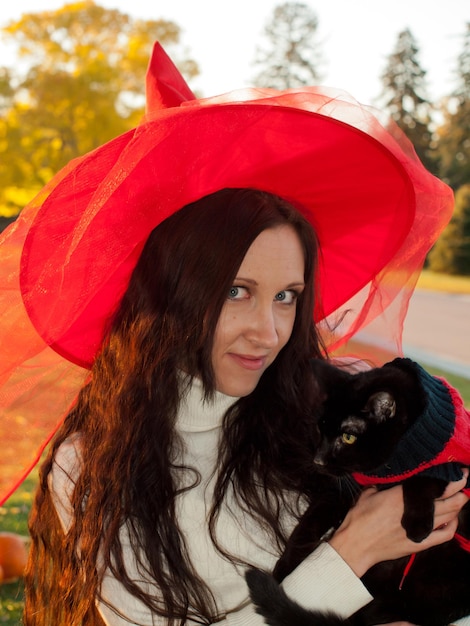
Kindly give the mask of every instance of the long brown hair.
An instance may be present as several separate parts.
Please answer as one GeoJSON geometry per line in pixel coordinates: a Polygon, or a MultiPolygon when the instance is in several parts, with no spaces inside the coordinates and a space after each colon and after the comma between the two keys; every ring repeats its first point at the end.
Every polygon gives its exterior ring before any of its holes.
{"type": "Polygon", "coordinates": [[[81,390],[75,406],[54,439],[40,475],[40,481],[30,521],[32,548],[26,579],[25,625],[30,626],[100,624],[95,604],[104,568],[108,566],[124,587],[172,625],[184,624],[188,617],[209,625],[218,617],[211,591],[194,570],[178,527],[174,504],[178,490],[175,473],[189,469],[175,466],[173,452],[177,437],[174,426],[180,400],[179,367],[200,378],[208,398],[215,392],[211,355],[215,328],[229,289],[248,248],[263,230],[288,223],[296,230],[304,251],[306,287],[298,301],[294,328],[289,341],[251,395],[239,400],[225,416],[218,477],[210,523],[215,544],[215,524],[228,482],[233,483],[241,505],[250,510],[281,545],[285,539],[279,524],[278,509],[284,504],[285,490],[300,494],[304,488],[305,420],[311,401],[307,360],[321,354],[321,346],[312,321],[316,251],[315,235],[307,221],[285,200],[254,189],[225,189],[184,207],[158,226],[148,239],[102,349],[93,366],[89,383],[81,390]],[[58,447],[74,433],[80,433],[82,464],[72,497],[73,519],[66,535],[61,531],[47,483],[58,447]],[[159,597],[147,594],[127,576],[119,532],[124,522],[128,527],[136,555],[144,554],[139,567],[160,591],[159,597]],[[262,481],[263,489],[253,489],[254,474],[262,481]]]}

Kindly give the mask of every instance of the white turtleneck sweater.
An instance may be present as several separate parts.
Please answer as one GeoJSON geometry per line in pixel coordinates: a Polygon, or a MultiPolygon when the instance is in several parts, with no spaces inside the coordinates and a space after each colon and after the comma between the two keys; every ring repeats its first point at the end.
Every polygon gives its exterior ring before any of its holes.
{"type": "MultiPolygon", "coordinates": [[[[177,428],[184,444],[181,454],[184,463],[198,470],[202,477],[200,484],[179,496],[177,503],[178,520],[186,541],[194,566],[211,589],[221,613],[226,613],[226,617],[216,624],[230,626],[263,626],[265,622],[249,601],[248,589],[243,574],[243,568],[234,565],[225,559],[216,551],[208,534],[207,517],[211,501],[214,483],[213,471],[215,466],[223,416],[235,399],[217,392],[212,403],[203,402],[201,383],[195,381],[182,401],[177,422],[177,428]]],[[[300,564],[282,583],[287,594],[304,607],[321,610],[333,610],[346,617],[370,601],[371,597],[361,582],[330,545],[324,543],[300,564]]],[[[227,494],[226,504],[221,512],[217,527],[218,539],[229,552],[258,567],[269,570],[273,568],[279,556],[269,537],[256,522],[239,509],[231,494],[227,494]]],[[[150,613],[149,609],[125,590],[121,583],[109,573],[104,578],[101,593],[104,601],[98,601],[99,610],[107,626],[125,626],[131,624],[147,626],[165,626],[166,620],[150,613]],[[122,619],[108,604],[129,619],[122,619]]],[[[69,528],[71,517],[70,494],[79,471],[80,437],[76,435],[64,443],[58,451],[49,482],[55,505],[65,532],[69,528]]],[[[128,571],[133,580],[140,580],[126,530],[122,529],[122,537],[128,571]]],[[[149,582],[141,581],[142,587],[157,596],[158,590],[149,582]]],[[[286,528],[294,527],[295,521],[286,516],[286,528]]]]}

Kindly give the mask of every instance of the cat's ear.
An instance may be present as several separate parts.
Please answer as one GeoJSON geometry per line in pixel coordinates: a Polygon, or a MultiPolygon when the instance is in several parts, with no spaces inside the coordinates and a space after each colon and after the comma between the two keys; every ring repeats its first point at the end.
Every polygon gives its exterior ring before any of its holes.
{"type": "Polygon", "coordinates": [[[370,396],[363,410],[380,423],[394,417],[396,412],[396,403],[394,397],[388,392],[384,391],[380,391],[370,396]]]}

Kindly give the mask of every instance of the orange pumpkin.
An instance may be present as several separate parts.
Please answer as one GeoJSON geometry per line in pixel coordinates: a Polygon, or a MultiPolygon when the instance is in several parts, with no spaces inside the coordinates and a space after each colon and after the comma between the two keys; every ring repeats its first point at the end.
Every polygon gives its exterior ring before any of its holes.
{"type": "Polygon", "coordinates": [[[1,568],[0,582],[7,582],[22,577],[24,573],[28,555],[25,538],[15,533],[0,532],[0,570],[1,568]]]}

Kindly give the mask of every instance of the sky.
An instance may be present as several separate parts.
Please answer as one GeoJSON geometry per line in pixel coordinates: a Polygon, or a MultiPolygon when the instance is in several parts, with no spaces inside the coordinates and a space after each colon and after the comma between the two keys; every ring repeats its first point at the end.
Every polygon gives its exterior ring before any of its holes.
{"type": "MultiPolygon", "coordinates": [[[[393,52],[399,33],[409,27],[419,46],[419,63],[426,72],[428,95],[436,102],[454,89],[458,56],[463,48],[463,39],[470,16],[470,0],[302,0],[316,13],[319,23],[316,38],[325,62],[321,69],[323,76],[322,84],[343,89],[365,104],[373,104],[381,89],[380,75],[385,68],[388,56],[393,52]]],[[[261,41],[264,28],[277,6],[285,0],[96,0],[97,4],[107,8],[116,8],[137,18],[150,19],[167,19],[175,22],[181,28],[181,43],[186,47],[189,56],[197,62],[201,71],[200,77],[191,82],[191,87],[206,97],[247,86],[256,72],[253,63],[257,46],[261,41]]],[[[0,0],[0,26],[20,18],[23,13],[54,10],[69,2],[63,0],[0,0]]],[[[0,42],[0,65],[7,64],[12,60],[0,42]]]]}

